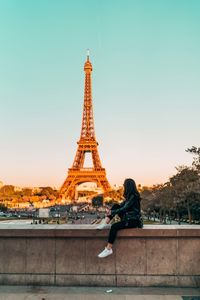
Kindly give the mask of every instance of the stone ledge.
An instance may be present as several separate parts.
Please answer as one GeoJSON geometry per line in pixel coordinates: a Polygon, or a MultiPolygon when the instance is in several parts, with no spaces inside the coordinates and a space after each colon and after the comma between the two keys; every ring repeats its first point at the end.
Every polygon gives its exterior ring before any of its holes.
{"type": "Polygon", "coordinates": [[[97,230],[95,225],[24,225],[18,226],[12,225],[6,226],[5,224],[0,226],[0,284],[31,285],[64,285],[68,286],[72,285],[113,286],[149,286],[200,287],[200,226],[183,226],[147,225],[142,229],[129,229],[121,230],[115,243],[113,249],[113,254],[104,259],[99,259],[98,254],[104,248],[107,241],[108,230],[97,230]]]}
{"type": "MultiPolygon", "coordinates": [[[[98,230],[96,225],[30,225],[12,225],[0,224],[0,237],[78,237],[107,237],[109,230],[98,230]]],[[[145,225],[143,229],[123,229],[118,233],[118,237],[147,237],[145,238],[156,237],[160,238],[169,237],[173,238],[182,237],[188,238],[195,237],[200,237],[200,225],[145,225]]]]}

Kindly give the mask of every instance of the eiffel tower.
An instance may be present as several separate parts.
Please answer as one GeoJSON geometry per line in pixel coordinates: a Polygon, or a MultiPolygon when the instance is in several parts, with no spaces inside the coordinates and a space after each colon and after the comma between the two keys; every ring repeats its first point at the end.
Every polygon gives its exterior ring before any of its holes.
{"type": "Polygon", "coordinates": [[[103,189],[104,192],[110,190],[110,185],[106,177],[106,173],[105,168],[102,167],[97,147],[98,147],[98,143],[96,140],[94,126],[93,108],[92,101],[91,75],[92,71],[92,65],[89,59],[89,51],[87,54],[87,59],[84,65],[85,79],[84,102],[83,108],[82,127],[81,131],[80,140],[77,142],[78,146],[72,168],[69,168],[67,177],[62,186],[60,190],[60,197],[67,199],[74,199],[75,195],[76,186],[82,183],[87,182],[96,182],[97,186],[103,189]],[[84,168],[85,153],[90,153],[92,157],[93,167],[91,168],[84,168]]]}

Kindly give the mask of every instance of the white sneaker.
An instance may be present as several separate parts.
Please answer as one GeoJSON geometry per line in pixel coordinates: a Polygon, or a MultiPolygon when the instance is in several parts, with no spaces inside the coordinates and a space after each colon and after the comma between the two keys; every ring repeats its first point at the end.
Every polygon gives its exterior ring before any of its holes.
{"type": "Polygon", "coordinates": [[[105,229],[110,229],[111,225],[112,224],[102,223],[98,225],[97,228],[98,229],[100,230],[105,229]]]}
{"type": "Polygon", "coordinates": [[[99,258],[103,258],[108,256],[112,254],[114,252],[112,251],[114,250],[105,248],[98,256],[99,258]]]}

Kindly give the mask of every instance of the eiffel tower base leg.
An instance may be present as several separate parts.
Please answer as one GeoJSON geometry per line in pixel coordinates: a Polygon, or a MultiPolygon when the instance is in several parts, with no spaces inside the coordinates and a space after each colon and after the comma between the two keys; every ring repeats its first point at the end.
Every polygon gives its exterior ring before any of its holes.
{"type": "Polygon", "coordinates": [[[75,199],[75,194],[76,186],[85,182],[93,182],[97,184],[97,187],[101,188],[105,192],[110,190],[110,186],[108,181],[106,177],[105,169],[101,168],[103,169],[95,170],[93,169],[89,170],[85,169],[81,170],[77,170],[69,169],[67,178],[66,179],[60,191],[60,196],[63,198],[73,200],[75,199]]]}

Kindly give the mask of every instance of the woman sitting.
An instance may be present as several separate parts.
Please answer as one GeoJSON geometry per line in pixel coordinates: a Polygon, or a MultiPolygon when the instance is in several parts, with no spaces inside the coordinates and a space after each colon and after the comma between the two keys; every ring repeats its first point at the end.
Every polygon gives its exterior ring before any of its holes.
{"type": "Polygon", "coordinates": [[[103,251],[97,256],[100,258],[104,258],[113,253],[112,248],[114,241],[115,241],[118,230],[129,228],[142,228],[143,224],[141,216],[141,211],[140,204],[141,198],[136,186],[134,179],[126,179],[124,182],[124,193],[123,195],[125,199],[121,204],[116,204],[112,206],[111,210],[108,208],[105,221],[105,224],[101,224],[97,229],[103,229],[108,227],[108,225],[114,216],[117,215],[119,216],[121,220],[111,225],[107,245],[103,251]]]}

